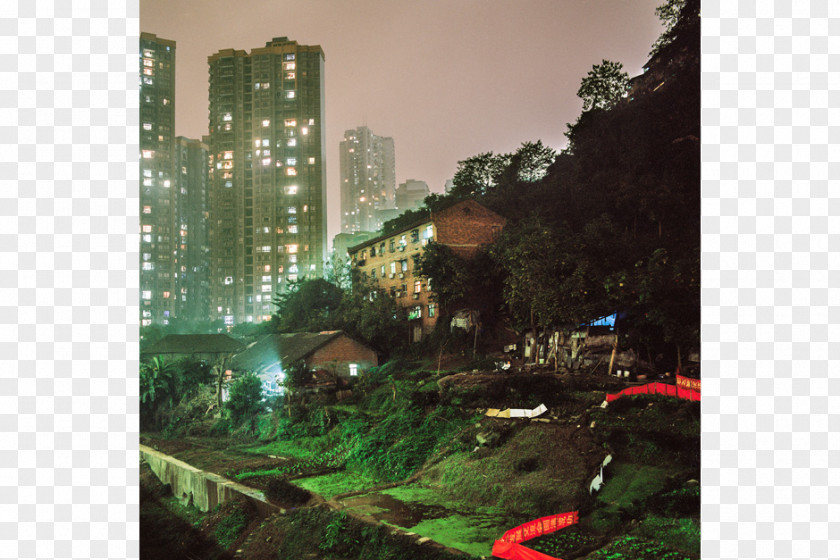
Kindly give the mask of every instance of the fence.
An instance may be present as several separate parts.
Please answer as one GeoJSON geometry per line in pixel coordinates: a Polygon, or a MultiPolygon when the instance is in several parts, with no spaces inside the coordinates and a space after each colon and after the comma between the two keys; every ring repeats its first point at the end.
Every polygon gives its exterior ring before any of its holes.
{"type": "Polygon", "coordinates": [[[607,404],[625,395],[650,394],[655,394],[671,396],[687,400],[700,401],[701,392],[700,389],[700,380],[688,378],[677,375],[677,384],[673,385],[664,383],[655,382],[640,386],[627,388],[617,393],[605,395],[607,404]]]}

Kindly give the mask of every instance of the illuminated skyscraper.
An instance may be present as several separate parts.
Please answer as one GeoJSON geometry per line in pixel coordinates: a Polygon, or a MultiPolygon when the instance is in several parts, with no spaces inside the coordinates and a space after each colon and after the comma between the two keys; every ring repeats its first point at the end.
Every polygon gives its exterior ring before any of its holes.
{"type": "Polygon", "coordinates": [[[177,197],[173,179],[175,85],[175,42],[157,37],[153,34],[140,33],[140,101],[139,105],[140,127],[140,197],[140,305],[141,325],[166,324],[176,311],[176,238],[174,229],[177,213],[177,197]]]}
{"type": "Polygon", "coordinates": [[[377,136],[364,126],[353,130],[347,130],[340,145],[341,215],[341,233],[353,233],[361,231],[378,231],[382,225],[382,217],[379,211],[394,208],[395,184],[395,155],[393,138],[377,136]]]}
{"type": "Polygon", "coordinates": [[[210,130],[207,138],[210,154],[210,268],[211,316],[231,325],[242,322],[267,320],[275,309],[271,303],[272,297],[296,280],[321,276],[327,245],[324,125],[324,53],[320,46],[305,46],[280,36],[249,52],[227,48],[208,57],[209,71],[210,130]]]}

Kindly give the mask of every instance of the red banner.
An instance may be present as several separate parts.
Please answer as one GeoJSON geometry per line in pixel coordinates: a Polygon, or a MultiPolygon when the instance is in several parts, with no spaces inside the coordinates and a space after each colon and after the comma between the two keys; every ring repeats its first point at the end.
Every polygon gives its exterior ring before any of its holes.
{"type": "Polygon", "coordinates": [[[550,533],[578,522],[578,511],[549,516],[534,520],[519,526],[506,532],[501,539],[502,541],[515,543],[522,542],[541,535],[550,533]]]}
{"type": "MultiPolygon", "coordinates": [[[[606,395],[606,401],[611,402],[625,395],[650,394],[657,394],[677,397],[685,400],[700,401],[699,380],[694,380],[687,378],[681,378],[690,381],[697,381],[697,389],[692,389],[681,386],[655,382],[640,386],[632,387],[627,388],[617,393],[606,395]]],[[[678,376],[678,381],[682,376],[678,376]]]]}
{"type": "Polygon", "coordinates": [[[578,522],[578,511],[544,517],[534,520],[507,531],[500,540],[495,541],[492,550],[492,554],[497,557],[509,560],[562,560],[526,547],[517,543],[553,532],[578,522]]]}
{"type": "Polygon", "coordinates": [[[686,389],[699,392],[701,391],[701,380],[697,379],[690,378],[678,375],[676,377],[676,382],[677,386],[686,389]]]}
{"type": "Polygon", "coordinates": [[[509,560],[562,560],[515,543],[498,540],[494,542],[492,550],[492,556],[509,560]]]}

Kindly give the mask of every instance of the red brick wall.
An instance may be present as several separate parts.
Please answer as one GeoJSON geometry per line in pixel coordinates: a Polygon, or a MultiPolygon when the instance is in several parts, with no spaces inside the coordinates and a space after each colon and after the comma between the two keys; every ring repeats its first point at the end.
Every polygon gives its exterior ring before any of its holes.
{"type": "Polygon", "coordinates": [[[475,253],[479,246],[493,242],[505,224],[506,219],[473,201],[469,200],[453,206],[433,215],[432,218],[437,232],[436,241],[449,246],[459,256],[468,257],[475,253]]]}
{"type": "Polygon", "coordinates": [[[349,363],[357,363],[362,371],[378,365],[377,355],[373,350],[359,343],[345,335],[341,335],[315,351],[307,361],[307,365],[311,368],[318,368],[329,369],[334,361],[338,363],[339,375],[349,377],[349,363]]]}

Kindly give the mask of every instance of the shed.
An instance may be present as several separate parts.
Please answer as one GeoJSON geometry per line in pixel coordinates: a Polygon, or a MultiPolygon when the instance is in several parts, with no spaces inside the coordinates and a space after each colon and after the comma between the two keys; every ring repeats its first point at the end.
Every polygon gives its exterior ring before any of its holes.
{"type": "Polygon", "coordinates": [[[210,362],[214,362],[221,356],[239,352],[244,349],[245,345],[226,334],[188,334],[186,335],[168,335],[150,346],[143,351],[141,358],[146,359],[156,356],[161,356],[168,361],[191,357],[210,362]]]}

